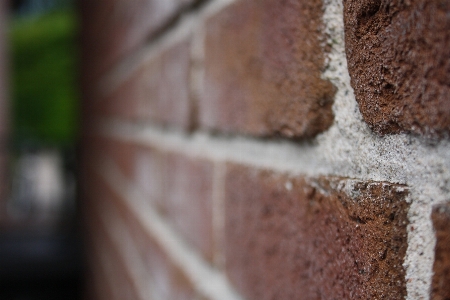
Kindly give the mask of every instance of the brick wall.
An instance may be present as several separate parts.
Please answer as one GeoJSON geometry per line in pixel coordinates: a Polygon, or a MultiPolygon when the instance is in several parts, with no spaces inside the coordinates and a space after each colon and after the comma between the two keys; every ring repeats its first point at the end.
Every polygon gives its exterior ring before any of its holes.
{"type": "Polygon", "coordinates": [[[437,0],[388,1],[326,0],[203,0],[79,0],[82,17],[82,75],[84,106],[81,189],[88,245],[89,268],[88,293],[94,299],[449,299],[450,116],[450,3],[437,0]]]}

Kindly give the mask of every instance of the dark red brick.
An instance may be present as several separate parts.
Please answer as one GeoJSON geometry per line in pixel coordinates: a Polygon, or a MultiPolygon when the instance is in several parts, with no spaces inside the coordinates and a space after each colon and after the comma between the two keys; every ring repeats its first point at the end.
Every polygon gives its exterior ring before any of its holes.
{"type": "Polygon", "coordinates": [[[450,101],[448,97],[450,90],[450,22],[450,2],[438,0],[389,1],[385,0],[344,0],[344,12],[347,56],[352,85],[364,119],[375,132],[383,134],[388,133],[410,132],[428,135],[441,135],[450,133],[450,101]]]}
{"type": "Polygon", "coordinates": [[[407,246],[407,235],[406,230],[408,205],[405,200],[408,191],[403,186],[382,182],[364,182],[355,180],[335,178],[316,178],[292,177],[288,175],[231,164],[228,168],[226,179],[226,258],[227,272],[239,291],[248,299],[402,299],[406,296],[405,271],[402,266],[407,246]]]}
{"type": "Polygon", "coordinates": [[[439,205],[434,207],[432,213],[432,219],[436,236],[435,256],[435,260],[433,268],[432,291],[432,300],[443,300],[450,299],[450,221],[450,203],[439,205]]]}
{"type": "Polygon", "coordinates": [[[211,129],[262,136],[279,135],[287,137],[310,137],[325,130],[332,124],[333,118],[331,107],[335,89],[330,82],[321,79],[321,71],[324,65],[324,52],[320,44],[324,37],[321,35],[323,4],[321,0],[305,1],[248,0],[236,2],[210,18],[206,23],[205,62],[204,86],[199,107],[200,125],[211,129]]]}
{"type": "Polygon", "coordinates": [[[186,240],[208,259],[211,260],[213,255],[212,220],[212,197],[213,175],[213,163],[209,161],[197,158],[192,158],[176,153],[169,153],[166,158],[165,175],[164,179],[165,183],[164,202],[163,206],[164,214],[173,225],[186,239],[186,240]]]}

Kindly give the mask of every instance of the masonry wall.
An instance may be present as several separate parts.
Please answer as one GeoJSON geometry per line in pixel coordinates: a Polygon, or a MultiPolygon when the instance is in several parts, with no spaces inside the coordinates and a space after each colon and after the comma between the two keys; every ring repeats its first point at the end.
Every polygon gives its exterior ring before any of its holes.
{"type": "Polygon", "coordinates": [[[82,74],[84,105],[81,190],[88,244],[89,269],[88,292],[93,299],[446,299],[450,298],[450,141],[450,2],[434,0],[391,1],[287,0],[213,0],[205,1],[183,0],[79,0],[82,20],[82,74]]]}

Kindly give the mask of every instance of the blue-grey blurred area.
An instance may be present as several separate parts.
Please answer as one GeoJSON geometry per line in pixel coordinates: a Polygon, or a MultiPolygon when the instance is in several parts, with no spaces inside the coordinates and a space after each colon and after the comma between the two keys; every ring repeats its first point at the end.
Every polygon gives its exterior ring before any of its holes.
{"type": "Polygon", "coordinates": [[[11,0],[11,8],[9,34],[10,97],[10,190],[6,205],[6,217],[0,221],[0,299],[80,299],[83,267],[76,198],[76,149],[78,124],[77,63],[77,19],[72,0],[11,0]]]}

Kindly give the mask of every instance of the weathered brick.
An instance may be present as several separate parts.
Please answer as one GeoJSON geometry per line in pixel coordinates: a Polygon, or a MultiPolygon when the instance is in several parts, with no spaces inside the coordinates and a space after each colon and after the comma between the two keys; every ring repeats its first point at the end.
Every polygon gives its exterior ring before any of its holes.
{"type": "Polygon", "coordinates": [[[448,96],[450,92],[450,24],[450,2],[437,0],[390,1],[386,0],[344,0],[346,49],[351,82],[364,119],[374,131],[383,134],[387,133],[410,132],[429,135],[441,135],[450,133],[450,102],[448,96]]]}
{"type": "Polygon", "coordinates": [[[449,287],[450,279],[450,203],[439,205],[434,207],[432,213],[432,219],[436,236],[435,256],[435,260],[433,268],[432,291],[432,300],[439,300],[450,299],[450,285],[449,287]]]}
{"type": "Polygon", "coordinates": [[[284,174],[237,165],[229,164],[226,178],[226,267],[231,280],[247,299],[402,299],[406,295],[405,272],[402,265],[407,247],[407,236],[406,229],[408,205],[405,200],[407,193],[406,187],[383,182],[368,182],[337,178],[316,178],[292,177],[284,174]]]}
{"type": "Polygon", "coordinates": [[[320,44],[323,38],[321,33],[323,5],[321,0],[305,1],[248,0],[236,2],[208,19],[206,25],[204,88],[199,103],[199,119],[202,126],[213,129],[261,136],[280,135],[287,137],[311,137],[328,128],[334,120],[331,107],[335,89],[330,82],[324,80],[320,77],[324,62],[324,52],[320,44]]]}
{"type": "Polygon", "coordinates": [[[195,158],[191,158],[178,153],[168,153],[166,157],[165,174],[164,176],[165,186],[163,210],[165,215],[178,231],[185,237],[187,241],[208,259],[212,259],[213,252],[212,223],[212,204],[213,166],[212,162],[206,160],[195,158]]]}

